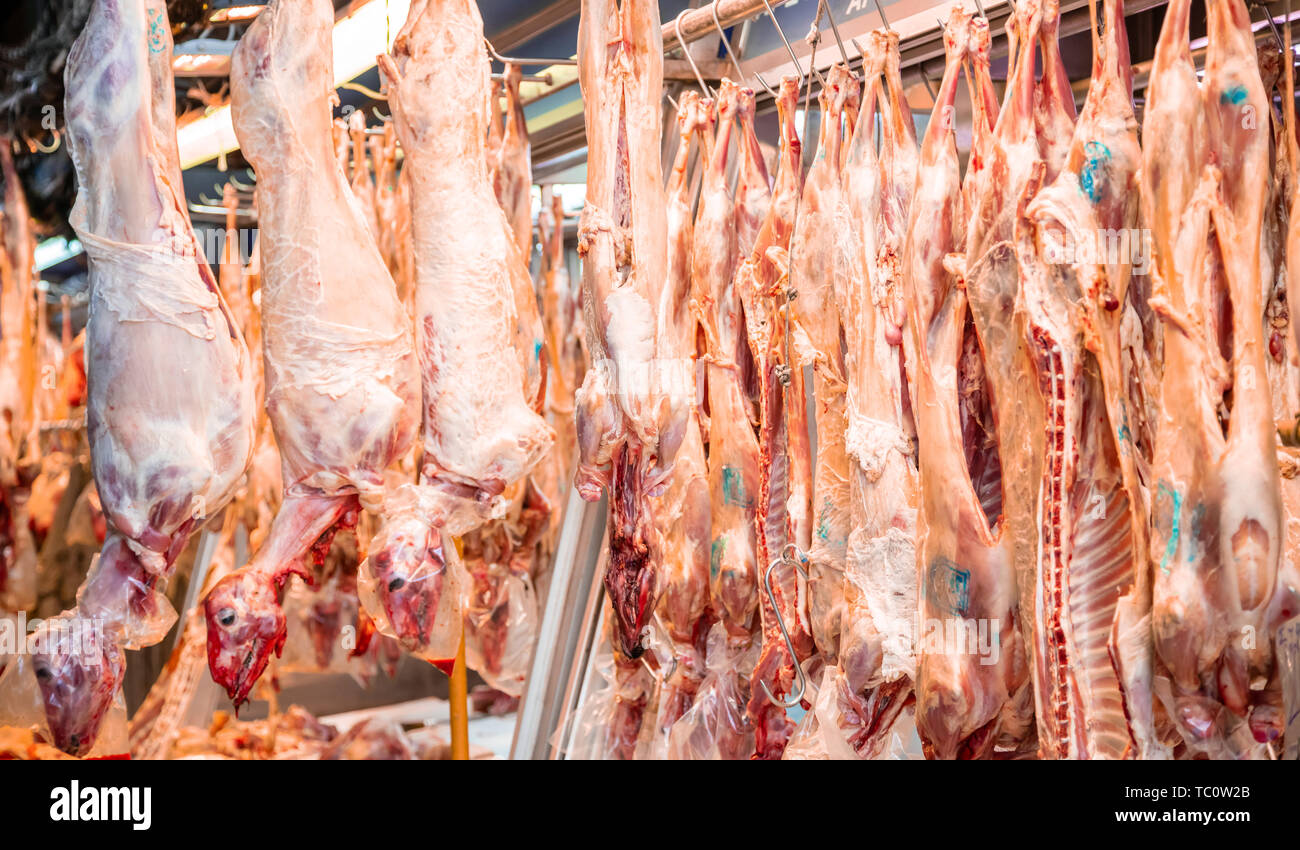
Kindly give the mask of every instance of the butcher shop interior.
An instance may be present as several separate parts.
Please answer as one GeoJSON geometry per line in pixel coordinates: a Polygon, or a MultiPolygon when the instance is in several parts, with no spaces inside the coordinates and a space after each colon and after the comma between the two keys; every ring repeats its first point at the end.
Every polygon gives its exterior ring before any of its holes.
{"type": "Polygon", "coordinates": [[[1300,165],[1292,1],[1218,0],[12,0],[0,16],[0,759],[267,760],[868,760],[1003,759],[1267,760],[1300,758],[1300,322],[1300,283],[1300,165]]]}

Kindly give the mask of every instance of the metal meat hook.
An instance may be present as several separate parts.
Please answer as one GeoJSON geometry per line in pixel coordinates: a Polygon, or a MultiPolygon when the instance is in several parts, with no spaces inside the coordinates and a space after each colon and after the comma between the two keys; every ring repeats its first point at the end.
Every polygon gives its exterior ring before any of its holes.
{"type": "Polygon", "coordinates": [[[705,97],[710,99],[714,98],[714,92],[705,82],[690,52],[689,46],[683,39],[680,28],[681,18],[692,9],[686,8],[674,19],[674,29],[683,54],[690,66],[705,97]]]}
{"type": "Polygon", "coordinates": [[[52,139],[50,143],[46,144],[36,139],[29,138],[24,135],[24,139],[27,143],[29,150],[48,154],[56,152],[61,145],[61,132],[56,128],[50,130],[52,139]]]}
{"type": "Polygon", "coordinates": [[[1248,14],[1250,9],[1259,9],[1263,14],[1265,20],[1269,26],[1276,40],[1279,50],[1285,50],[1285,43],[1282,34],[1268,9],[1260,3],[1252,2],[1248,4],[1248,14]]]}
{"type": "MultiPolygon", "coordinates": [[[[715,1],[709,5],[714,24],[724,47],[738,75],[738,82],[743,86],[745,75],[739,64],[738,60],[721,25],[717,10],[717,5],[715,1]]],[[[759,77],[755,75],[759,82],[771,97],[776,98],[777,93],[759,77]]]]}
{"type": "MultiPolygon", "coordinates": [[[[803,88],[806,78],[798,59],[792,47],[778,21],[768,0],[762,0],[766,12],[776,29],[789,55],[799,79],[800,88],[803,88]]],[[[772,88],[767,84],[760,74],[756,73],[755,77],[769,94],[773,92],[772,88]]]]}
{"type": "Polygon", "coordinates": [[[237,178],[233,174],[229,175],[228,182],[238,190],[246,192],[253,192],[256,188],[256,174],[250,169],[244,169],[249,176],[251,182],[247,184],[243,183],[237,178]]]}
{"type": "Polygon", "coordinates": [[[886,30],[893,31],[883,11],[882,5],[879,0],[874,0],[874,4],[881,19],[884,27],[886,30]]]}
{"type": "Polygon", "coordinates": [[[833,36],[836,42],[843,61],[845,65],[849,65],[850,61],[841,39],[836,22],[831,11],[828,0],[819,0],[819,3],[827,18],[830,24],[833,36]]]}
{"type": "Polygon", "coordinates": [[[771,584],[771,575],[775,568],[783,564],[789,564],[807,581],[807,573],[803,566],[804,558],[795,543],[787,543],[783,548],[780,556],[771,562],[764,574],[763,585],[770,601],[775,618],[798,678],[798,687],[788,700],[782,700],[773,695],[765,681],[760,681],[768,699],[772,703],[783,708],[791,708],[800,704],[807,689],[807,682],[805,674],[795,652],[791,638],[779,610],[771,584]]]}

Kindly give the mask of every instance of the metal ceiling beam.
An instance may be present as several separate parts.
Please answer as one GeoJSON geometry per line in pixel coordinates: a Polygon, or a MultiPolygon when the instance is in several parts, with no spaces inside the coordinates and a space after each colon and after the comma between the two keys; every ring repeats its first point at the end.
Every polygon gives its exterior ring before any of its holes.
{"type": "Polygon", "coordinates": [[[534,162],[542,162],[586,145],[584,114],[580,112],[546,127],[530,136],[531,151],[534,162]]]}
{"type": "Polygon", "coordinates": [[[578,14],[581,7],[581,0],[554,0],[524,19],[489,36],[492,45],[502,54],[508,55],[510,50],[550,30],[578,14]]]}

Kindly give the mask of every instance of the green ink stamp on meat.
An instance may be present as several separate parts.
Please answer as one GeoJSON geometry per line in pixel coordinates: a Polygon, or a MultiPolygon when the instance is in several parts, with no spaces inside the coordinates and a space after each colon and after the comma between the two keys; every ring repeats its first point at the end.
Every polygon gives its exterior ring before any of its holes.
{"type": "Polygon", "coordinates": [[[711,546],[710,563],[710,574],[711,580],[716,580],[720,572],[721,560],[726,548],[726,537],[719,537],[714,539],[711,546]]]}
{"type": "Polygon", "coordinates": [[[830,513],[833,507],[832,503],[828,497],[824,501],[818,516],[818,523],[816,531],[818,538],[824,541],[829,540],[830,528],[830,513]]]}
{"type": "Polygon", "coordinates": [[[753,508],[753,501],[749,497],[745,488],[742,472],[739,468],[731,466],[724,466],[722,470],[722,483],[724,504],[740,506],[746,508],[753,508]]]}
{"type": "Polygon", "coordinates": [[[1180,515],[1183,496],[1163,479],[1158,482],[1157,498],[1168,497],[1171,501],[1171,515],[1169,535],[1160,565],[1161,571],[1167,575],[1170,573],[1169,563],[1177,551],[1180,532],[1180,515]]]}
{"type": "Polygon", "coordinates": [[[150,51],[154,53],[163,52],[166,48],[166,30],[163,23],[164,19],[164,8],[152,9],[149,25],[148,42],[150,51]]]}
{"type": "Polygon", "coordinates": [[[959,617],[966,617],[969,607],[969,587],[970,571],[962,568],[953,561],[943,556],[936,556],[930,563],[927,569],[924,590],[925,599],[937,610],[947,614],[959,617]]]}

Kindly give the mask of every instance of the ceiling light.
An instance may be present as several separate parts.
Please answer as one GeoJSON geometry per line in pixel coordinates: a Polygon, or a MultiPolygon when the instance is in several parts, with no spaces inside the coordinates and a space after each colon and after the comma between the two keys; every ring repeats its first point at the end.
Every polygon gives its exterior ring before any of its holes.
{"type": "Polygon", "coordinates": [[[253,19],[265,8],[265,4],[259,4],[238,5],[216,10],[212,12],[208,19],[210,23],[228,23],[245,21],[253,19]]]}

